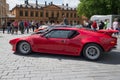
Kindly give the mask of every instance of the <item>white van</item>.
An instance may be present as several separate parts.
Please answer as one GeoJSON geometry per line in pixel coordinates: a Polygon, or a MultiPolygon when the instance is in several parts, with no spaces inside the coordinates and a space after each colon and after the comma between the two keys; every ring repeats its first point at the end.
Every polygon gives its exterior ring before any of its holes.
{"type": "Polygon", "coordinates": [[[103,21],[104,22],[107,18],[109,20],[110,24],[109,26],[112,27],[112,24],[114,20],[114,18],[118,18],[119,22],[120,20],[120,15],[95,15],[91,16],[90,20],[92,21],[96,20],[98,22],[103,21]]]}

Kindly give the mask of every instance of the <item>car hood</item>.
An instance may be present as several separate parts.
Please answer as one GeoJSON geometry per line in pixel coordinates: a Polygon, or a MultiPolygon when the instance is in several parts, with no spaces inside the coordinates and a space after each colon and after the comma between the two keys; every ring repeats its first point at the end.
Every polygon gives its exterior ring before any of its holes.
{"type": "Polygon", "coordinates": [[[12,39],[8,42],[11,44],[14,44],[20,41],[21,40],[30,41],[34,38],[38,36],[39,36],[39,34],[35,34],[35,35],[26,36],[18,38],[12,39]]]}

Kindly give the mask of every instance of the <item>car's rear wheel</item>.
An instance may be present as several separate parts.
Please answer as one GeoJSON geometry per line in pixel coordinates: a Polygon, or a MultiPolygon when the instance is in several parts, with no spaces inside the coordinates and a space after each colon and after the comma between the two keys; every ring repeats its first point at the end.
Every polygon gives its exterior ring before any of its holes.
{"type": "Polygon", "coordinates": [[[29,43],[24,41],[22,43],[21,41],[18,45],[17,50],[20,54],[26,55],[31,53],[31,47],[29,43]]]}
{"type": "Polygon", "coordinates": [[[83,52],[84,57],[90,60],[96,60],[100,58],[102,52],[102,48],[98,45],[96,44],[91,43],[93,44],[88,44],[84,47],[83,52]]]}

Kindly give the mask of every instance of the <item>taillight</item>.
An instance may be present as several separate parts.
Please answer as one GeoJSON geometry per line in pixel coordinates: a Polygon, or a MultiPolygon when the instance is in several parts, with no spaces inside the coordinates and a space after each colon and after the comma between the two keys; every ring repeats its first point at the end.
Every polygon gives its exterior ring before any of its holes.
{"type": "Polygon", "coordinates": [[[116,44],[116,42],[114,41],[109,42],[112,44],[116,44]]]}

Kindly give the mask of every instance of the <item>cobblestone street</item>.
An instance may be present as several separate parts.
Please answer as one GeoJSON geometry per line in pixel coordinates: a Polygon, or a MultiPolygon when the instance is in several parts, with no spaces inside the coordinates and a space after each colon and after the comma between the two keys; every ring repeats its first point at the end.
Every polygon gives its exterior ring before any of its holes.
{"type": "Polygon", "coordinates": [[[0,31],[0,80],[120,80],[120,36],[118,39],[118,44],[117,49],[103,55],[103,56],[100,60],[96,61],[90,61],[86,60],[82,57],[65,56],[59,55],[53,55],[45,54],[33,53],[29,55],[24,55],[12,54],[15,53],[11,50],[12,48],[13,47],[9,44],[9,40],[17,37],[26,36],[31,34],[25,34],[21,35],[21,34],[16,35],[6,34],[2,34],[2,31],[0,31]]]}

